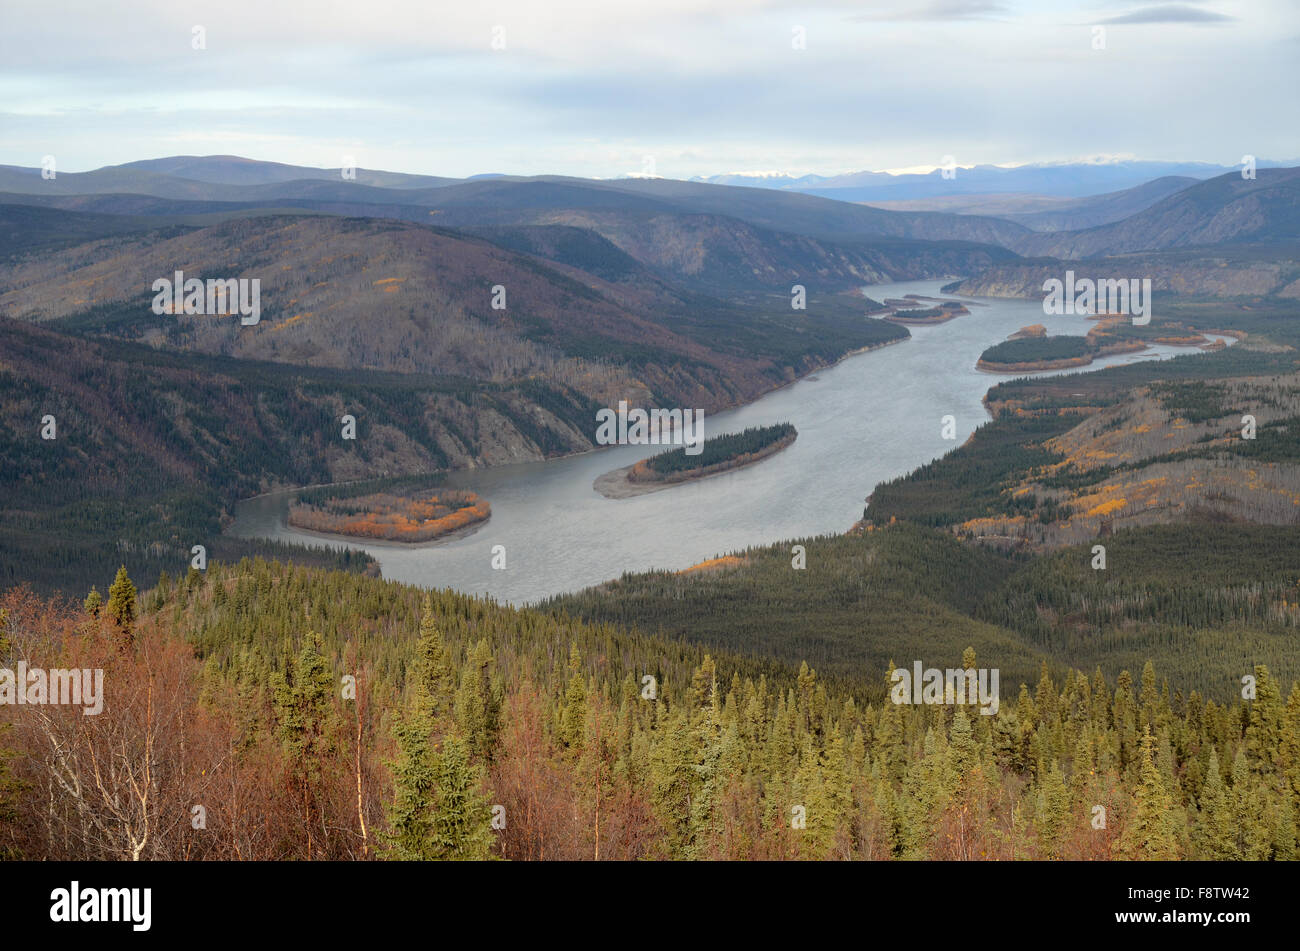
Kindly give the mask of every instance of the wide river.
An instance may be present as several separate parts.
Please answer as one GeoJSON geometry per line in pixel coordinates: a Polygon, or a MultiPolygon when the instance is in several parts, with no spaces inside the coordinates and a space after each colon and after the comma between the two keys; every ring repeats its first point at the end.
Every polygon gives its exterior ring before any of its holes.
{"type": "MultiPolygon", "coordinates": [[[[427,587],[448,587],[517,604],[587,587],[632,572],[658,568],[678,570],[717,555],[780,540],[845,531],[862,516],[865,498],[877,483],[902,475],[958,446],[989,416],[980,401],[989,388],[1004,377],[975,369],[981,351],[1028,324],[1043,323],[1049,334],[1084,334],[1092,324],[1081,316],[1045,316],[1040,301],[972,299],[983,305],[945,324],[909,328],[913,339],[851,357],[743,407],[703,418],[705,436],[788,420],[799,434],[793,446],[751,467],[633,498],[611,501],[592,489],[596,477],[660,450],[643,446],[612,447],[562,459],[453,473],[448,484],[473,490],[491,502],[491,520],[469,536],[421,546],[348,543],[375,556],[385,577],[427,587]],[[941,438],[941,419],[949,413],[956,418],[957,441],[941,438]],[[505,546],[505,570],[492,568],[493,548],[505,546]]],[[[240,503],[232,534],[322,545],[324,540],[286,527],[285,516],[292,492],[285,490],[240,503]]],[[[865,289],[875,300],[912,293],[937,297],[942,281],[885,284],[865,289]]],[[[1098,360],[1089,369],[1192,352],[1189,348],[1154,347],[1143,352],[1098,360]]]]}

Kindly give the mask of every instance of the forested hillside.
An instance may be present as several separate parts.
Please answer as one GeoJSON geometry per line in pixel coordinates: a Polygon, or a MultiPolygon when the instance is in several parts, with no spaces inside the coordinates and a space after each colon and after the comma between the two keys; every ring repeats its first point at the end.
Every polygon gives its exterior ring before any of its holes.
{"type": "MultiPolygon", "coordinates": [[[[192,572],[139,595],[123,571],[105,596],[93,591],[82,608],[11,591],[0,604],[0,659],[103,667],[105,711],[92,719],[69,707],[5,706],[0,777],[0,849],[10,857],[62,859],[801,858],[914,859],[1137,858],[1294,859],[1300,780],[1300,690],[1256,665],[1254,700],[1221,704],[1163,680],[1150,664],[1112,679],[1078,670],[1003,682],[1009,700],[992,716],[958,705],[914,706],[865,697],[885,686],[886,669],[860,669],[857,687],[828,685],[807,665],[759,664],[743,657],[347,574],[295,569],[258,560],[192,572]],[[122,766],[92,782],[93,763],[110,760],[122,766]]],[[[970,649],[952,657],[935,644],[926,662],[972,668],[997,662],[970,649]]]]}
{"type": "MultiPolygon", "coordinates": [[[[44,589],[78,589],[106,565],[125,562],[143,578],[185,567],[195,544],[233,556],[257,551],[289,553],[284,546],[261,547],[220,535],[223,519],[238,500],[279,485],[305,485],[359,479],[390,473],[429,472],[474,461],[504,461],[524,451],[540,456],[587,448],[596,405],[573,391],[535,381],[500,386],[456,379],[283,366],[157,350],[133,344],[85,340],[0,318],[0,482],[6,502],[0,517],[0,583],[27,581],[44,589]],[[345,414],[355,418],[356,439],[343,439],[345,414]]],[[[360,554],[340,556],[363,566],[371,560],[360,554]]]]}
{"type": "Polygon", "coordinates": [[[1300,238],[1300,168],[1272,168],[1262,169],[1249,179],[1238,172],[1229,172],[1178,191],[1123,220],[1076,232],[1026,235],[1015,245],[1025,255],[1048,255],[1068,260],[1154,249],[1245,243],[1293,242],[1300,238]]]}

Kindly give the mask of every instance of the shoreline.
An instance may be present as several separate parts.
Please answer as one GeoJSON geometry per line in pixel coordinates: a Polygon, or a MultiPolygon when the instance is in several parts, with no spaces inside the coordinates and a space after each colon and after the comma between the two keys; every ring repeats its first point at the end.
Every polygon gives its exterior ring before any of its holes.
{"type": "MultiPolygon", "coordinates": [[[[417,549],[437,546],[443,543],[472,535],[491,520],[490,516],[480,521],[434,538],[416,542],[406,542],[389,539],[347,535],[317,531],[290,524],[286,518],[283,524],[284,528],[298,534],[358,547],[372,546],[399,549],[417,549]]],[[[260,498],[272,493],[264,493],[260,498]]]]}
{"type": "MultiPolygon", "coordinates": [[[[1034,361],[1012,364],[989,363],[981,359],[976,362],[976,369],[982,372],[994,374],[1014,374],[1091,366],[1095,359],[1092,354],[1080,357],[1064,358],[1053,360],[1034,361]]],[[[1150,348],[1145,346],[1140,349],[1124,352],[1141,352],[1150,348]]],[[[1103,356],[1112,354],[1098,354],[1103,356]]]]}

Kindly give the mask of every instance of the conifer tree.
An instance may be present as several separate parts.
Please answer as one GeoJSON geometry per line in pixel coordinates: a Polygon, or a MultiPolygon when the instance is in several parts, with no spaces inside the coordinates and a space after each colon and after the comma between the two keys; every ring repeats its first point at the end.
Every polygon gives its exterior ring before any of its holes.
{"type": "Polygon", "coordinates": [[[1124,670],[1119,675],[1113,697],[1112,718],[1117,737],[1121,769],[1127,769],[1136,758],[1137,728],[1136,722],[1137,714],[1132,693],[1132,678],[1128,671],[1124,670]]]}
{"type": "Polygon", "coordinates": [[[1232,781],[1231,796],[1233,804],[1233,822],[1241,858],[1250,861],[1262,861],[1271,857],[1271,831],[1268,827],[1265,814],[1266,805],[1261,790],[1256,788],[1244,745],[1237,749],[1231,772],[1232,781]]]}
{"type": "Polygon", "coordinates": [[[1156,683],[1156,677],[1153,663],[1149,658],[1144,665],[1141,676],[1141,684],[1138,701],[1139,705],[1139,716],[1138,727],[1143,728],[1149,727],[1153,732],[1157,730],[1156,717],[1159,698],[1156,683]]]}
{"type": "Polygon", "coordinates": [[[437,848],[434,842],[434,805],[438,794],[439,764],[433,748],[433,730],[432,717],[427,705],[413,704],[408,712],[397,716],[394,727],[398,751],[396,760],[390,764],[394,779],[393,793],[387,809],[389,829],[381,835],[388,848],[388,856],[400,860],[424,860],[436,857],[437,848]]]}
{"type": "Polygon", "coordinates": [[[1211,746],[1209,763],[1199,804],[1199,812],[1195,830],[1194,840],[1200,858],[1222,860],[1240,858],[1233,827],[1234,823],[1233,808],[1224,784],[1217,751],[1211,746]]]}
{"type": "Polygon", "coordinates": [[[1279,686],[1271,677],[1266,666],[1257,664],[1254,669],[1256,680],[1256,696],[1249,706],[1249,722],[1245,735],[1246,755],[1251,771],[1259,775],[1272,776],[1277,770],[1283,747],[1282,739],[1284,715],[1284,709],[1279,686]]]}
{"type": "Polygon", "coordinates": [[[1059,860],[1063,843],[1068,833],[1071,820],[1070,801],[1062,770],[1056,761],[1052,760],[1039,769],[1038,795],[1035,821],[1044,857],[1059,860]]]}
{"type": "Polygon", "coordinates": [[[107,608],[108,618],[115,626],[119,636],[121,645],[124,649],[133,643],[137,604],[137,591],[123,564],[119,569],[110,588],[107,608]]]}
{"type": "Polygon", "coordinates": [[[950,732],[950,748],[953,768],[952,770],[954,782],[958,785],[968,781],[971,771],[979,769],[979,748],[975,740],[970,720],[964,709],[958,708],[954,714],[950,732]]]}
{"type": "Polygon", "coordinates": [[[437,790],[436,807],[433,812],[431,843],[433,850],[432,858],[458,860],[480,860],[488,857],[494,840],[491,828],[491,810],[487,799],[482,795],[483,773],[481,767],[471,763],[466,745],[458,736],[450,735],[443,738],[435,763],[434,778],[437,790]]]}
{"type": "Polygon", "coordinates": [[[560,733],[562,741],[570,749],[580,749],[585,735],[587,703],[586,692],[586,684],[581,657],[577,644],[572,642],[568,665],[569,677],[561,713],[560,733]]]}
{"type": "Polygon", "coordinates": [[[472,757],[480,762],[489,759],[496,743],[501,703],[500,687],[492,675],[493,658],[487,640],[481,638],[467,660],[462,672],[461,686],[456,694],[454,708],[457,727],[472,757]]]}
{"type": "Polygon", "coordinates": [[[333,687],[333,679],[321,651],[321,636],[313,632],[308,638],[297,658],[291,661],[285,673],[272,678],[278,732],[287,757],[289,786],[300,805],[307,834],[307,850],[310,858],[314,847],[316,822],[320,814],[318,799],[326,766],[335,750],[335,733],[330,698],[333,687]]]}
{"type": "MultiPolygon", "coordinates": [[[[493,841],[490,806],[481,791],[486,779],[481,765],[471,761],[468,744],[457,733],[448,706],[452,673],[443,641],[432,620],[431,606],[427,597],[417,646],[414,683],[407,710],[397,716],[394,728],[399,753],[392,765],[395,786],[387,809],[389,828],[382,836],[389,857],[401,860],[477,859],[488,857],[493,841]]],[[[465,700],[461,710],[468,710],[469,700],[465,700]]],[[[468,720],[477,715],[464,712],[468,720]]]]}
{"type": "Polygon", "coordinates": [[[1279,758],[1279,766],[1285,778],[1285,788],[1288,793],[1294,812],[1300,811],[1300,683],[1295,683],[1289,695],[1284,714],[1284,723],[1282,731],[1282,747],[1279,758]]]}
{"type": "Polygon", "coordinates": [[[1150,860],[1170,860],[1178,857],[1178,832],[1172,797],[1164,785],[1155,761],[1155,739],[1146,728],[1139,748],[1136,763],[1139,773],[1139,783],[1135,795],[1135,813],[1132,821],[1126,830],[1126,850],[1132,858],[1150,860]]]}
{"type": "Polygon", "coordinates": [[[1033,748],[1038,726],[1038,713],[1035,702],[1030,696],[1027,685],[1022,684],[1016,707],[1016,714],[1019,730],[1013,762],[1014,769],[1031,774],[1036,765],[1036,760],[1033,755],[1033,748]]]}
{"type": "Polygon", "coordinates": [[[442,728],[453,715],[455,684],[450,655],[437,624],[431,596],[425,595],[412,671],[415,682],[414,694],[427,708],[432,728],[442,728]]]}
{"type": "Polygon", "coordinates": [[[683,712],[679,709],[671,714],[666,725],[664,738],[652,747],[650,763],[650,794],[652,808],[666,832],[664,843],[666,857],[675,858],[686,857],[691,843],[690,830],[692,814],[691,804],[698,774],[695,768],[694,749],[690,727],[683,712]]]}

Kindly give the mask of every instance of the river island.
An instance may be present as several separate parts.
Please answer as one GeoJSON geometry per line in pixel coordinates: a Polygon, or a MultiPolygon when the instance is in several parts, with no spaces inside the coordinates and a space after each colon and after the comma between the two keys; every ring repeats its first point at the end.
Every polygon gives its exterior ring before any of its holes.
{"type": "Polygon", "coordinates": [[[593,487],[607,498],[622,499],[662,490],[684,482],[698,480],[754,464],[786,448],[796,440],[798,431],[789,422],[762,427],[751,427],[739,433],[727,434],[706,439],[699,453],[689,455],[683,447],[644,459],[632,465],[603,474],[594,481],[593,487]]]}
{"type": "Polygon", "coordinates": [[[465,532],[486,521],[491,515],[490,505],[474,492],[444,488],[383,491],[364,490],[364,495],[349,487],[325,487],[301,492],[288,510],[287,521],[290,526],[314,533],[362,539],[407,543],[423,543],[465,532]]]}

